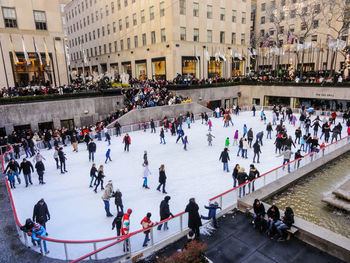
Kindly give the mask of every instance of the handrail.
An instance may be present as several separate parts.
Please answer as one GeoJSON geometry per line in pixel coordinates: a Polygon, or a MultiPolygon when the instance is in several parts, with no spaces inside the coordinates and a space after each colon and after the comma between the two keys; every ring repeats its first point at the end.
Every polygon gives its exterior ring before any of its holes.
{"type": "MultiPolygon", "coordinates": [[[[226,191],[209,199],[209,201],[213,201],[213,200],[221,197],[227,194],[228,193],[233,191],[247,184],[265,176],[283,167],[285,167],[302,159],[315,153],[316,152],[312,152],[308,153],[302,157],[291,161],[283,165],[278,166],[278,167],[266,172],[258,177],[251,181],[248,181],[244,183],[226,191]]],[[[333,145],[340,141],[350,138],[350,136],[347,136],[345,137],[327,145],[323,148],[319,150],[321,151],[325,150],[324,149],[333,145]]]]}

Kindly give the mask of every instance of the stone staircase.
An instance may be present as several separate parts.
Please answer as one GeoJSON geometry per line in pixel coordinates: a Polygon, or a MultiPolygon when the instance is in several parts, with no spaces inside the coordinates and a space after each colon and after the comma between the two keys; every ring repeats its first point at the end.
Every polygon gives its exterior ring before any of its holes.
{"type": "Polygon", "coordinates": [[[322,201],[330,205],[340,209],[343,210],[350,212],[350,179],[346,181],[346,182],[336,189],[330,194],[326,196],[322,199],[322,201]]]}

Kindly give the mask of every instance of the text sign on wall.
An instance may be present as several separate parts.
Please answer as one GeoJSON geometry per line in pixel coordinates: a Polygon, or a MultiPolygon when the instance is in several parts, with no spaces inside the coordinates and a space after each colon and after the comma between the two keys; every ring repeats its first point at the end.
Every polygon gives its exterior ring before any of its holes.
{"type": "Polygon", "coordinates": [[[321,97],[334,98],[334,94],[328,93],[315,93],[316,98],[317,97],[321,97]]]}

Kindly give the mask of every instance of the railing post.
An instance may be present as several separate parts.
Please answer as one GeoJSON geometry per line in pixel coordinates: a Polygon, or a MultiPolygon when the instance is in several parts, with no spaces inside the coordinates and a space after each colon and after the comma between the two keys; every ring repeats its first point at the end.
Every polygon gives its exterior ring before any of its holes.
{"type": "Polygon", "coordinates": [[[28,245],[27,233],[23,232],[23,233],[25,244],[26,247],[30,247],[28,245]]]}
{"type": "Polygon", "coordinates": [[[278,169],[276,169],[275,172],[275,180],[279,179],[278,178],[278,169]]]}
{"type": "MultiPolygon", "coordinates": [[[[97,246],[96,242],[93,243],[94,251],[98,250],[97,249],[97,246]]],[[[94,254],[95,260],[98,260],[98,253],[96,253],[94,254]]]]}
{"type": "Polygon", "coordinates": [[[68,256],[67,243],[64,243],[64,247],[65,255],[67,262],[69,260],[68,256]]]}
{"type": "Polygon", "coordinates": [[[264,183],[264,187],[266,184],[266,174],[263,178],[264,183]]]}
{"type": "Polygon", "coordinates": [[[182,213],[179,217],[180,221],[180,232],[183,232],[183,215],[182,213]]]}
{"type": "Polygon", "coordinates": [[[154,244],[153,228],[153,226],[150,230],[150,237],[151,241],[150,239],[151,245],[152,247],[154,244]]]}
{"type": "Polygon", "coordinates": [[[40,243],[41,253],[42,256],[45,256],[45,253],[43,245],[43,241],[44,240],[40,239],[40,243]]]}
{"type": "Polygon", "coordinates": [[[219,201],[220,205],[221,208],[222,206],[222,199],[223,199],[221,194],[219,201]]]}
{"type": "Polygon", "coordinates": [[[252,193],[252,188],[253,182],[252,180],[249,184],[249,193],[252,193]]]}
{"type": "Polygon", "coordinates": [[[236,193],[236,200],[238,203],[239,196],[239,192],[238,188],[235,189],[236,193]]]}

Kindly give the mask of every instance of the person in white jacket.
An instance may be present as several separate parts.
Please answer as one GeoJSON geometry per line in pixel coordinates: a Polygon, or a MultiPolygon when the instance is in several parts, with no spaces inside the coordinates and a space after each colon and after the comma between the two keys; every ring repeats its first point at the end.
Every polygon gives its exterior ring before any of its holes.
{"type": "Polygon", "coordinates": [[[243,140],[243,149],[242,147],[243,151],[242,157],[243,157],[247,159],[247,156],[248,142],[246,138],[243,140]]]}
{"type": "Polygon", "coordinates": [[[143,188],[150,189],[147,184],[147,179],[150,174],[151,176],[151,173],[148,167],[148,161],[145,161],[143,165],[144,167],[143,176],[142,176],[144,180],[143,181],[143,188]]]}

